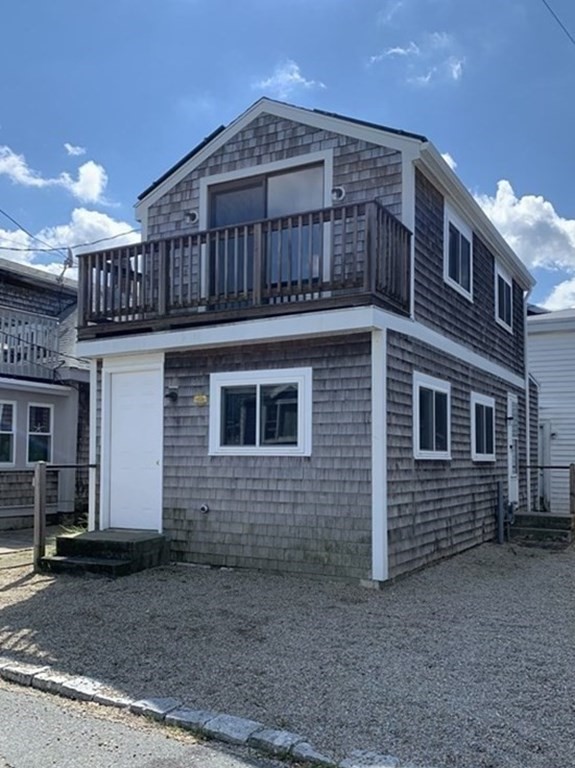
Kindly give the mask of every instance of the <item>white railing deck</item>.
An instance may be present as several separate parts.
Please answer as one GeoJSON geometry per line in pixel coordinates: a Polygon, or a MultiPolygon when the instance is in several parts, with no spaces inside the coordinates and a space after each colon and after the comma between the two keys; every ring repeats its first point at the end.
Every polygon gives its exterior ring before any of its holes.
{"type": "Polygon", "coordinates": [[[0,305],[0,375],[20,376],[31,378],[52,378],[52,373],[59,363],[58,352],[58,328],[59,322],[56,318],[18,310],[0,305]]]}

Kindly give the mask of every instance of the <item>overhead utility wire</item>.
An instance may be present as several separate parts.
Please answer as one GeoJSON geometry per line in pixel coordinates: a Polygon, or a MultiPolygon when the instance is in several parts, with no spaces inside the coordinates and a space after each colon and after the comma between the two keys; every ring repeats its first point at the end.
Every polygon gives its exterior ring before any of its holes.
{"type": "Polygon", "coordinates": [[[568,29],[550,5],[547,0],[542,0],[542,2],[558,24],[564,32],[572,44],[575,45],[575,38],[568,29]]]}
{"type": "Polygon", "coordinates": [[[28,342],[19,336],[3,330],[0,330],[0,337],[8,338],[17,341],[21,344],[28,344],[36,349],[51,353],[61,357],[85,363],[89,362],[88,359],[67,354],[33,342],[28,342]]]}
{"type": "Polygon", "coordinates": [[[67,256],[63,248],[53,248],[46,242],[31,233],[9,214],[0,207],[0,213],[8,219],[26,234],[34,240],[51,249],[52,250],[59,251],[62,255],[67,256]]]}
{"type": "MultiPolygon", "coordinates": [[[[16,252],[26,252],[47,253],[56,251],[61,252],[63,251],[63,247],[32,248],[22,248],[11,246],[4,246],[0,245],[0,250],[16,252]]],[[[107,241],[116,239],[129,234],[140,232],[140,230],[132,229],[115,235],[102,238],[93,241],[76,244],[68,247],[72,249],[94,245],[107,241]]]]}

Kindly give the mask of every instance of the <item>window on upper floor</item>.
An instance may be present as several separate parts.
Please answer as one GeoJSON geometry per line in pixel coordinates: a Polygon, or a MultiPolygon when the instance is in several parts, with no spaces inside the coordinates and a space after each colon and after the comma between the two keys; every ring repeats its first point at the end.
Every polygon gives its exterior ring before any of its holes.
{"type": "Polygon", "coordinates": [[[413,396],[414,418],[413,436],[414,444],[414,458],[419,459],[451,459],[450,424],[450,383],[418,372],[413,373],[413,396]]]}
{"type": "Polygon", "coordinates": [[[486,396],[472,391],[471,396],[471,452],[473,461],[495,461],[495,400],[491,397],[486,396]]]}
{"type": "Polygon", "coordinates": [[[16,404],[13,402],[2,401],[0,404],[0,464],[13,464],[15,460],[14,446],[15,434],[15,418],[16,404]]]}
{"type": "Polygon", "coordinates": [[[210,186],[208,199],[210,228],[233,227],[211,242],[209,256],[209,296],[252,291],[254,252],[256,246],[265,250],[266,280],[275,284],[300,280],[309,281],[319,278],[319,255],[323,248],[324,227],[308,214],[324,207],[324,163],[289,168],[269,174],[237,179],[210,186]],[[287,217],[283,222],[266,229],[263,243],[256,243],[255,238],[244,225],[250,222],[287,217]]]}
{"type": "Polygon", "coordinates": [[[446,203],[445,210],[444,235],[444,281],[471,301],[473,294],[473,238],[471,229],[456,215],[446,203]]]}
{"type": "Polygon", "coordinates": [[[511,332],[513,328],[513,297],[512,280],[505,272],[498,267],[495,268],[495,305],[496,321],[511,332]]]}
{"type": "Polygon", "coordinates": [[[312,375],[311,368],[297,368],[229,373],[215,373],[210,376],[210,454],[255,455],[311,455],[311,397],[312,375]]]}

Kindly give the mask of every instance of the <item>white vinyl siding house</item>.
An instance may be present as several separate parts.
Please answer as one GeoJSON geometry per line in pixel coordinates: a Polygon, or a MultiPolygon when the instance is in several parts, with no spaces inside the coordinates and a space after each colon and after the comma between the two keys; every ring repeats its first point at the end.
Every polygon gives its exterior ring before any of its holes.
{"type": "MultiPolygon", "coordinates": [[[[575,309],[568,309],[529,317],[528,322],[528,347],[530,371],[539,385],[539,439],[540,445],[539,464],[564,468],[575,461],[575,309]]],[[[548,507],[551,514],[569,514],[569,496],[568,473],[567,469],[550,469],[540,472],[540,496],[544,508],[548,507]]]]}

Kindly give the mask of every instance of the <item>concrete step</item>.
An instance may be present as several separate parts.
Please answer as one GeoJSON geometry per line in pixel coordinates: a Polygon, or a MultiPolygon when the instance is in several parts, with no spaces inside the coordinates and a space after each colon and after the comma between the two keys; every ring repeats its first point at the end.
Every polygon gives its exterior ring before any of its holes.
{"type": "Polygon", "coordinates": [[[109,557],[132,557],[157,553],[163,550],[167,546],[165,537],[154,531],[143,531],[123,529],[106,529],[108,530],[87,532],[76,535],[66,535],[58,536],[56,542],[56,551],[58,555],[109,557]]]}
{"type": "Polygon", "coordinates": [[[153,531],[145,531],[108,529],[104,531],[87,532],[76,535],[61,535],[56,538],[56,556],[44,558],[43,563],[45,568],[57,572],[83,573],[87,572],[118,576],[124,575],[165,564],[169,562],[169,546],[165,537],[153,531]]]}
{"type": "Polygon", "coordinates": [[[548,529],[514,524],[510,529],[510,537],[513,542],[529,546],[536,546],[562,548],[569,546],[573,540],[573,534],[571,530],[559,529],[548,529]]]}
{"type": "Polygon", "coordinates": [[[528,514],[520,513],[515,515],[515,521],[514,525],[521,527],[528,527],[546,529],[573,530],[575,527],[575,518],[567,515],[562,516],[546,514],[528,514]]]}
{"type": "Polygon", "coordinates": [[[44,570],[56,573],[67,573],[80,575],[88,573],[97,574],[107,576],[114,578],[131,574],[135,572],[134,567],[134,562],[129,559],[125,559],[106,557],[91,557],[54,555],[42,558],[41,563],[44,570]]]}

